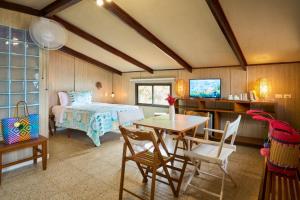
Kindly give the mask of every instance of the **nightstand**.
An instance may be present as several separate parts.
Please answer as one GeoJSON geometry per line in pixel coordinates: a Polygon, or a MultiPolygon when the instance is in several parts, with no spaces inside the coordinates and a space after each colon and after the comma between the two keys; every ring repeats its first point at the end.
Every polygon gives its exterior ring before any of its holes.
{"type": "Polygon", "coordinates": [[[56,133],[55,117],[53,114],[52,114],[50,114],[49,117],[49,132],[53,137],[54,133],[56,133]]]}

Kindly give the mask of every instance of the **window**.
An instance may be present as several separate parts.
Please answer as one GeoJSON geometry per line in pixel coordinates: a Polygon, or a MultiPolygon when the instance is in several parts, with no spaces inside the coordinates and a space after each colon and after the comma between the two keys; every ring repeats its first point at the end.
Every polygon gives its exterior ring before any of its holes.
{"type": "Polygon", "coordinates": [[[160,106],[168,106],[168,102],[165,100],[170,93],[171,96],[171,84],[167,83],[154,84],[146,83],[138,83],[140,84],[136,84],[136,103],[137,105],[160,106]]]}

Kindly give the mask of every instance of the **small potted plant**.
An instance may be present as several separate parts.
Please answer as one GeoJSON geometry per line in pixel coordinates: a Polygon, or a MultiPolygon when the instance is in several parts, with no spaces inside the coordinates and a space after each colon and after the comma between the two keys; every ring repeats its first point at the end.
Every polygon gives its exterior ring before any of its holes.
{"type": "Polygon", "coordinates": [[[176,98],[175,98],[170,95],[167,95],[169,96],[165,99],[168,101],[169,107],[169,119],[171,120],[175,120],[175,109],[174,105],[176,101],[176,98]]]}

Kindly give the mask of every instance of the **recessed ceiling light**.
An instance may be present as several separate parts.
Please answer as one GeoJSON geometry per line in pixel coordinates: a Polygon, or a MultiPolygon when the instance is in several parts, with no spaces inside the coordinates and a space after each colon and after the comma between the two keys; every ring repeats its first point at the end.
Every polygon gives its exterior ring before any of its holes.
{"type": "Polygon", "coordinates": [[[96,4],[99,6],[103,6],[105,2],[109,3],[113,1],[111,0],[96,0],[96,4]]]}
{"type": "Polygon", "coordinates": [[[104,1],[102,0],[96,0],[96,4],[99,6],[102,6],[104,3],[104,1]]]}

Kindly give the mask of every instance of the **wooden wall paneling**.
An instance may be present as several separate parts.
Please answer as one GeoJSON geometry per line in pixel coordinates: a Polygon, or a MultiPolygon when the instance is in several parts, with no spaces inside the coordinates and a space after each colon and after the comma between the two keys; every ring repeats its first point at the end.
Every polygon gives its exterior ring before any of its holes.
{"type": "MultiPolygon", "coordinates": [[[[82,60],[68,54],[64,53],[60,51],[51,51],[49,55],[49,109],[55,105],[59,105],[58,97],[56,92],[63,91],[92,91],[93,97],[93,101],[100,102],[112,102],[115,100],[111,98],[112,86],[112,73],[100,68],[95,65],[86,62],[82,60]],[[95,84],[99,80],[102,84],[102,88],[99,90],[97,90],[95,84]],[[104,95],[107,94],[107,96],[104,95]]],[[[119,77],[117,74],[113,77],[119,77]]]]}
{"type": "Polygon", "coordinates": [[[25,14],[19,12],[8,10],[1,8],[0,9],[0,24],[2,25],[9,26],[22,29],[28,28],[31,22],[31,20],[36,18],[36,17],[31,15],[25,14]]]}
{"type": "Polygon", "coordinates": [[[299,91],[298,87],[299,83],[300,64],[295,63],[293,64],[271,65],[267,66],[254,66],[248,68],[249,85],[249,89],[253,89],[256,80],[260,78],[267,78],[269,81],[272,89],[271,91],[270,98],[274,98],[276,94],[291,94],[293,98],[289,99],[275,99],[278,105],[277,108],[277,116],[279,119],[287,121],[292,124],[299,129],[300,128],[299,109],[300,104],[299,97],[299,91]]]}
{"type": "MultiPolygon", "coordinates": [[[[96,66],[81,60],[77,58],[75,58],[75,90],[78,91],[83,91],[87,90],[92,91],[93,97],[93,101],[102,102],[113,102],[113,99],[111,98],[112,86],[112,73],[106,71],[96,66]],[[98,90],[95,85],[97,81],[101,82],[102,84],[102,88],[98,90]],[[107,94],[107,96],[104,95],[107,94]]],[[[118,78],[120,76],[114,75],[118,78]]]]}
{"type": "Polygon", "coordinates": [[[57,92],[62,91],[67,91],[74,90],[74,84],[75,78],[74,80],[75,67],[74,60],[76,59],[72,56],[68,55],[68,54],[57,51],[50,51],[49,54],[49,108],[51,109],[52,106],[57,105],[59,104],[58,95],[57,97],[57,92]]]}
{"type": "Polygon", "coordinates": [[[230,79],[229,77],[230,85],[230,94],[238,94],[247,92],[247,72],[239,68],[230,68],[230,79]]]}
{"type": "Polygon", "coordinates": [[[297,106],[296,104],[296,110],[294,111],[295,113],[295,121],[297,121],[293,123],[297,124],[297,128],[299,131],[300,127],[300,102],[299,104],[300,100],[299,101],[300,97],[300,92],[299,88],[296,87],[300,85],[300,75],[299,77],[300,71],[300,66],[298,65],[293,65],[294,67],[295,74],[299,74],[298,75],[296,79],[296,83],[294,87],[297,88],[296,93],[296,95],[294,96],[297,103],[296,102],[297,106]]]}
{"type": "Polygon", "coordinates": [[[28,14],[35,16],[40,16],[40,11],[36,9],[26,6],[25,6],[11,2],[4,1],[0,1],[0,7],[3,8],[10,10],[17,11],[21,13],[25,13],[28,14]]]}
{"type": "MultiPolygon", "coordinates": [[[[134,104],[134,83],[129,81],[130,78],[163,77],[178,77],[186,80],[198,78],[216,78],[220,77],[222,80],[222,96],[226,97],[230,94],[239,94],[253,89],[257,80],[261,78],[267,78],[269,81],[272,88],[272,92],[269,97],[274,99],[274,94],[291,94],[293,99],[276,99],[278,106],[278,119],[286,120],[299,129],[300,125],[300,100],[300,91],[297,86],[300,85],[300,63],[294,63],[294,64],[250,66],[246,72],[239,68],[229,67],[208,69],[210,68],[200,69],[194,69],[192,74],[183,70],[155,71],[153,75],[145,73],[133,72],[135,73],[126,73],[121,77],[115,77],[116,82],[114,90],[116,91],[116,102],[119,103],[134,104]]],[[[239,136],[242,136],[263,138],[266,137],[268,127],[266,123],[252,120],[249,116],[244,115],[240,128],[239,136]]],[[[146,116],[153,115],[154,112],[167,112],[167,109],[151,107],[144,107],[146,116]]],[[[227,120],[233,120],[237,115],[222,114],[221,119],[221,128],[223,128],[227,120]]]]}

